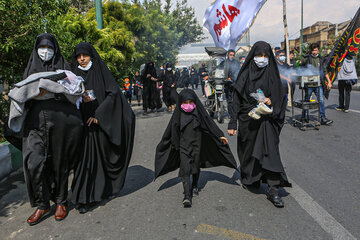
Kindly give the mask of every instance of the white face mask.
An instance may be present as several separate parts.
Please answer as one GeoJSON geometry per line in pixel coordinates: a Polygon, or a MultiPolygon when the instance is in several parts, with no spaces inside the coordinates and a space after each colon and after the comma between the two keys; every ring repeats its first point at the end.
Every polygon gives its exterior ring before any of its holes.
{"type": "Polygon", "coordinates": [[[38,50],[37,51],[39,56],[44,62],[48,61],[53,58],[54,54],[54,50],[49,48],[38,48],[38,50]]]}
{"type": "Polygon", "coordinates": [[[266,57],[254,57],[254,61],[259,68],[263,68],[267,66],[268,65],[269,59],[266,57]]]}
{"type": "Polygon", "coordinates": [[[92,66],[92,62],[90,59],[90,61],[87,65],[87,66],[83,67],[80,65],[79,64],[78,68],[84,71],[88,71],[91,67],[92,66]]]}
{"type": "Polygon", "coordinates": [[[279,56],[279,61],[281,62],[285,62],[286,58],[285,56],[279,56]]]}
{"type": "Polygon", "coordinates": [[[318,57],[320,55],[318,54],[314,54],[316,55],[312,54],[313,57],[318,57]]]}
{"type": "Polygon", "coordinates": [[[171,68],[167,68],[168,71],[171,71],[173,69],[171,68]]]}

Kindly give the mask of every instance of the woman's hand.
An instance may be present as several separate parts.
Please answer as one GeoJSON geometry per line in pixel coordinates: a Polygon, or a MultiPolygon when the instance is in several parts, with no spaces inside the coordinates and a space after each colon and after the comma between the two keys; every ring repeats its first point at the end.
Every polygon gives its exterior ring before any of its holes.
{"type": "Polygon", "coordinates": [[[269,106],[271,105],[271,99],[270,98],[266,98],[266,96],[263,102],[264,103],[269,106]]]}
{"type": "Polygon", "coordinates": [[[147,76],[147,78],[151,77],[151,74],[147,74],[146,78],[147,76]]]}
{"type": "Polygon", "coordinates": [[[228,142],[227,138],[223,137],[220,137],[220,140],[224,143],[222,144],[226,144],[224,145],[228,144],[228,142]]]}
{"type": "Polygon", "coordinates": [[[232,129],[228,129],[228,134],[231,136],[235,136],[237,134],[237,130],[232,129]]]}
{"type": "Polygon", "coordinates": [[[89,126],[93,123],[98,124],[98,120],[95,118],[91,117],[87,120],[86,124],[89,126]]]}

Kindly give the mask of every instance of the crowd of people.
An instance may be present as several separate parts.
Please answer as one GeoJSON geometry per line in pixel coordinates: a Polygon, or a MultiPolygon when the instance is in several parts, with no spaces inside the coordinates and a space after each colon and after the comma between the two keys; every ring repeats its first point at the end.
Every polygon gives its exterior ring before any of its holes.
{"type": "MultiPolygon", "coordinates": [[[[24,170],[26,183],[31,206],[37,209],[27,220],[28,224],[35,225],[50,213],[50,200],[56,203],[55,220],[60,221],[66,218],[69,210],[67,201],[69,172],[73,170],[74,176],[71,186],[71,199],[80,213],[85,213],[95,204],[112,197],[123,188],[133,148],[135,128],[135,116],[130,105],[134,94],[139,106],[142,101],[144,114],[160,110],[163,101],[172,116],[156,149],[155,164],[155,178],[178,169],[183,184],[184,196],[182,203],[184,207],[192,207],[192,196],[200,194],[198,183],[200,176],[200,168],[223,166],[235,169],[241,173],[241,182],[244,188],[249,190],[259,188],[262,182],[268,185],[268,199],[277,207],[284,207],[284,202],[279,193],[280,187],[291,187],[282,164],[279,148],[280,133],[285,122],[285,113],[288,102],[288,94],[295,89],[291,74],[284,70],[295,67],[294,60],[289,66],[285,61],[285,53],[280,50],[273,52],[269,44],[262,41],[255,43],[246,57],[235,58],[235,50],[229,50],[225,62],[225,74],[228,81],[225,92],[227,98],[230,118],[227,133],[231,136],[237,136],[237,153],[240,164],[239,168],[228,144],[228,139],[209,115],[195,91],[200,86],[204,95],[204,84],[209,75],[205,63],[197,71],[194,67],[177,70],[170,62],[157,69],[154,62],[150,61],[130,78],[126,78],[122,90],[91,43],[80,43],[75,48],[69,65],[61,54],[59,45],[52,34],[41,34],[37,38],[22,81],[14,86],[10,93],[11,105],[9,127],[12,131],[21,133],[24,170]],[[272,111],[265,112],[257,111],[258,118],[254,119],[250,113],[260,105],[272,111]],[[253,97],[253,92],[260,92],[264,96],[260,101],[253,97]],[[184,88],[179,94],[176,88],[184,88]]],[[[347,112],[349,108],[351,85],[357,78],[352,55],[348,55],[339,75],[340,104],[337,109],[347,112]]],[[[327,77],[318,45],[312,44],[310,55],[301,60],[301,64],[315,67],[323,81],[327,77]]],[[[321,105],[321,124],[329,125],[333,122],[325,117],[323,88],[309,89],[307,99],[314,91],[321,105]]]]}

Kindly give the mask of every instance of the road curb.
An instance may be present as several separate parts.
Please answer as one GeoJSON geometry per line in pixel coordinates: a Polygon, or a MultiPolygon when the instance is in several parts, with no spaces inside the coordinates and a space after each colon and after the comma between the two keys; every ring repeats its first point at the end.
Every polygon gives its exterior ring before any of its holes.
{"type": "Polygon", "coordinates": [[[16,170],[20,167],[22,166],[22,155],[21,151],[16,148],[12,145],[7,142],[5,142],[0,144],[0,181],[10,174],[12,172],[16,170]]]}

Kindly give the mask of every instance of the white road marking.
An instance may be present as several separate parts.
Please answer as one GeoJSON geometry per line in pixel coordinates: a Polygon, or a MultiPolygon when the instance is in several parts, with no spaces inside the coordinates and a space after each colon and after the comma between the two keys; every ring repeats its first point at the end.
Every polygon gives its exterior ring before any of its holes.
{"type": "Polygon", "coordinates": [[[356,240],[356,238],[346,229],[332,216],[322,207],[309,195],[299,186],[291,179],[288,180],[292,183],[292,188],[288,188],[287,190],[291,195],[306,212],[321,226],[323,230],[330,234],[334,240],[356,240]]]}

